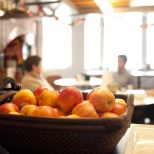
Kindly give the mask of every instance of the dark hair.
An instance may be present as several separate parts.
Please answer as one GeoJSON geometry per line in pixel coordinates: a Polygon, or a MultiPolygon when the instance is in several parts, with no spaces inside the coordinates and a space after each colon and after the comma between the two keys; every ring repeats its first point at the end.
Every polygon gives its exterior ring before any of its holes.
{"type": "Polygon", "coordinates": [[[38,65],[41,60],[41,58],[39,56],[35,55],[31,56],[29,56],[24,62],[24,69],[27,71],[31,71],[32,69],[33,64],[34,65],[38,66],[38,65]]]}
{"type": "Polygon", "coordinates": [[[122,58],[126,64],[127,61],[127,56],[125,55],[119,55],[118,58],[122,58]]]}

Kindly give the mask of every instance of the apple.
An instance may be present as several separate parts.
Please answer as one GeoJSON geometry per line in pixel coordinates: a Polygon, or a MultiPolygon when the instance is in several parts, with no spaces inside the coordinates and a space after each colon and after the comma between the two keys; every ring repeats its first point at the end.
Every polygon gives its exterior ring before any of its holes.
{"type": "Polygon", "coordinates": [[[18,112],[16,111],[12,111],[10,112],[9,113],[9,114],[20,115],[22,115],[18,112]]]}
{"type": "Polygon", "coordinates": [[[97,112],[108,112],[112,110],[114,106],[115,102],[115,97],[113,93],[106,89],[98,88],[97,88],[93,90],[94,91],[90,93],[92,94],[90,94],[88,99],[89,101],[94,107],[97,112]]]}
{"type": "Polygon", "coordinates": [[[120,116],[116,114],[111,112],[106,112],[102,113],[103,114],[99,117],[102,118],[115,118],[120,116]]]}
{"type": "Polygon", "coordinates": [[[42,105],[53,107],[53,108],[57,107],[57,103],[59,95],[59,93],[57,91],[53,90],[44,90],[40,95],[39,97],[38,106],[44,106],[42,105]]]}
{"type": "Polygon", "coordinates": [[[25,105],[21,108],[20,113],[22,115],[31,115],[29,116],[33,115],[34,110],[39,106],[28,104],[25,105]]]}
{"type": "Polygon", "coordinates": [[[67,113],[67,112],[71,112],[72,110],[75,106],[83,101],[83,96],[79,89],[77,87],[71,86],[67,86],[69,87],[66,87],[60,91],[58,100],[57,105],[60,109],[67,113]]]}
{"type": "Polygon", "coordinates": [[[56,114],[56,117],[67,116],[67,114],[65,112],[58,108],[53,108],[56,114]]]}
{"type": "Polygon", "coordinates": [[[12,103],[16,104],[17,105],[19,109],[21,109],[23,105],[28,104],[36,105],[36,100],[34,95],[33,92],[28,89],[22,89],[16,93],[13,97],[12,99],[12,103]]]}
{"type": "Polygon", "coordinates": [[[17,105],[13,103],[11,103],[7,102],[9,103],[5,103],[1,105],[0,106],[0,113],[4,113],[15,112],[19,112],[19,109],[17,105]]]}
{"type": "Polygon", "coordinates": [[[89,100],[90,95],[96,90],[94,89],[92,90],[87,94],[86,99],[89,100]]]}
{"type": "Polygon", "coordinates": [[[37,106],[39,107],[35,109],[33,113],[33,116],[39,116],[52,117],[56,117],[56,114],[53,108],[49,106],[37,106]]]}
{"type": "Polygon", "coordinates": [[[44,87],[40,87],[38,88],[33,92],[36,99],[37,105],[38,103],[40,94],[45,90],[47,90],[49,89],[44,87]]]}
{"type": "Polygon", "coordinates": [[[125,100],[120,98],[117,98],[116,97],[115,102],[125,104],[123,105],[127,105],[127,104],[125,100]]]}
{"type": "Polygon", "coordinates": [[[113,113],[118,114],[116,115],[121,115],[125,113],[127,108],[127,106],[125,104],[116,102],[112,110],[110,111],[113,113]]]}
{"type": "Polygon", "coordinates": [[[63,118],[81,118],[77,115],[75,114],[71,114],[66,116],[60,116],[63,118]]]}
{"type": "Polygon", "coordinates": [[[87,94],[86,99],[89,100],[90,95],[98,88],[99,88],[101,87],[97,87],[93,89],[87,94]]]}
{"type": "Polygon", "coordinates": [[[95,110],[94,106],[90,103],[87,101],[83,101],[83,102],[75,106],[72,111],[72,114],[78,115],[80,117],[84,117],[89,118],[87,117],[92,118],[99,118],[99,117],[96,111],[95,110]]]}

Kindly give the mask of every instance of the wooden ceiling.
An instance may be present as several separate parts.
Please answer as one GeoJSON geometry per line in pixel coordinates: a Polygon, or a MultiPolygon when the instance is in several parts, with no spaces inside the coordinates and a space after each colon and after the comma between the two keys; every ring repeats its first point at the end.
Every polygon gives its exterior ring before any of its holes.
{"type": "MultiPolygon", "coordinates": [[[[70,0],[77,8],[81,13],[83,10],[95,10],[100,12],[100,10],[98,6],[97,5],[94,0],[70,0]]],[[[128,7],[130,2],[130,0],[109,0],[109,1],[113,7],[128,7]]]]}
{"type": "MultiPolygon", "coordinates": [[[[142,6],[145,4],[146,0],[137,0],[140,1],[142,4],[142,2],[145,3],[141,5],[136,7],[130,7],[130,5],[131,1],[134,1],[132,0],[108,0],[111,4],[115,12],[129,12],[134,11],[145,12],[154,11],[154,5],[148,6],[149,5],[142,6]]],[[[79,13],[81,14],[92,13],[102,13],[102,12],[97,5],[94,0],[63,0],[65,1],[69,1],[77,8],[79,13]]]]}

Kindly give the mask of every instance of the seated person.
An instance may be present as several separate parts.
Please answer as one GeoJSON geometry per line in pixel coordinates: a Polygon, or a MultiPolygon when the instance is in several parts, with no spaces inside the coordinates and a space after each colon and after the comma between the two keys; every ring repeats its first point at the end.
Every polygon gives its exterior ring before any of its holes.
{"type": "Polygon", "coordinates": [[[23,77],[21,82],[22,86],[22,89],[28,89],[32,91],[33,93],[34,91],[35,90],[40,87],[45,87],[49,89],[53,89],[53,88],[47,81],[43,76],[41,72],[42,72],[42,67],[41,58],[39,56],[35,55],[31,56],[29,56],[24,62],[24,67],[25,73],[23,77]]]}
{"type": "Polygon", "coordinates": [[[135,77],[127,70],[126,70],[125,66],[127,62],[127,58],[126,55],[119,55],[118,58],[118,71],[113,73],[113,79],[114,81],[117,85],[119,90],[122,90],[120,89],[124,87],[126,88],[130,88],[127,86],[131,86],[131,88],[135,89],[137,86],[137,81],[135,77]]]}

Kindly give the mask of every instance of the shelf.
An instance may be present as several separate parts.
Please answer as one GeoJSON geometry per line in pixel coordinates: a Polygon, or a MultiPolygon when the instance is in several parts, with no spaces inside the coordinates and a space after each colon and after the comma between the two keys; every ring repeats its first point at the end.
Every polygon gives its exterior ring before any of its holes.
{"type": "Polygon", "coordinates": [[[14,9],[10,11],[6,10],[2,10],[5,11],[5,15],[1,17],[0,18],[0,19],[4,19],[15,18],[28,18],[31,16],[27,16],[29,15],[25,12],[21,10],[18,9],[14,9]]]}

